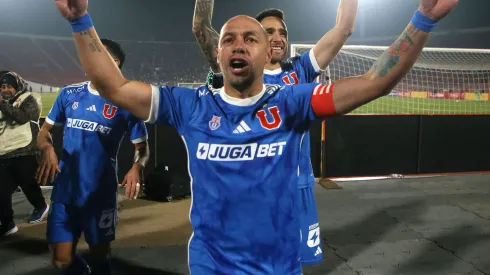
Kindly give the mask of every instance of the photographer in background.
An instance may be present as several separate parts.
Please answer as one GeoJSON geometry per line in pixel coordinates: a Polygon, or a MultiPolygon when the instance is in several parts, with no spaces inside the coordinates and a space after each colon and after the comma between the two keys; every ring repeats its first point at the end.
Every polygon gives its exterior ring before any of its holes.
{"type": "Polygon", "coordinates": [[[27,84],[20,76],[13,72],[6,72],[0,76],[0,223],[0,237],[16,233],[18,229],[13,219],[12,194],[19,185],[30,203],[34,206],[34,210],[27,220],[30,223],[38,223],[47,215],[49,208],[44,199],[41,189],[37,184],[35,177],[38,166],[38,156],[40,151],[37,146],[36,139],[39,129],[39,121],[41,109],[41,102],[40,97],[27,91],[27,84]]]}

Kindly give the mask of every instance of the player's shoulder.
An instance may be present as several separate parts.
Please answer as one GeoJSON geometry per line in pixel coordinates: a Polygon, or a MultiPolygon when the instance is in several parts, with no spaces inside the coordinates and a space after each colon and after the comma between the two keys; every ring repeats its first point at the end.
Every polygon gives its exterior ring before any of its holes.
{"type": "Polygon", "coordinates": [[[192,93],[197,93],[200,91],[204,91],[206,87],[206,85],[203,85],[196,88],[190,87],[180,86],[162,85],[160,86],[152,85],[153,89],[157,89],[161,92],[170,92],[187,93],[191,94],[192,93]]]}
{"type": "Polygon", "coordinates": [[[326,89],[328,85],[322,83],[316,82],[312,82],[310,83],[302,83],[294,85],[286,85],[282,87],[281,87],[280,91],[282,91],[278,94],[281,94],[286,97],[300,97],[304,95],[313,95],[316,93],[320,93],[321,91],[326,89]]]}
{"type": "Polygon", "coordinates": [[[310,52],[312,50],[308,50],[300,55],[296,55],[288,58],[282,62],[281,63],[281,69],[286,72],[288,71],[297,70],[298,68],[302,68],[303,66],[301,61],[306,58],[309,58],[310,52]]]}
{"type": "Polygon", "coordinates": [[[265,84],[265,94],[267,94],[271,95],[276,93],[281,90],[285,89],[286,86],[282,86],[278,84],[265,84]]]}
{"type": "Polygon", "coordinates": [[[72,84],[64,87],[60,90],[59,94],[63,96],[73,95],[77,95],[76,94],[88,91],[87,86],[88,88],[89,82],[81,82],[79,83],[72,84]]]}

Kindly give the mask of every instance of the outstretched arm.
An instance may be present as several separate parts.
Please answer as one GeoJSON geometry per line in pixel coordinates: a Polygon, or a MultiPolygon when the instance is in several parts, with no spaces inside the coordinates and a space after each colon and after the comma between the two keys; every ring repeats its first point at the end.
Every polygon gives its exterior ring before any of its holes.
{"type": "Polygon", "coordinates": [[[196,39],[197,40],[202,52],[209,64],[213,72],[216,73],[220,72],[219,64],[218,66],[217,62],[216,49],[218,47],[219,35],[211,26],[213,11],[214,4],[214,0],[196,0],[194,12],[193,23],[193,32],[196,39]]]}
{"type": "Polygon", "coordinates": [[[139,82],[127,80],[122,74],[114,61],[99,39],[92,22],[87,12],[88,4],[88,0],[55,0],[55,4],[61,15],[71,23],[73,31],[73,35],[80,60],[86,74],[101,96],[120,107],[126,109],[138,117],[144,120],[148,120],[151,109],[152,89],[150,85],[139,82]]]}
{"type": "Polygon", "coordinates": [[[339,8],[338,9],[336,25],[321,38],[314,47],[313,50],[318,64],[321,69],[325,69],[336,56],[351,34],[353,33],[355,20],[358,8],[358,0],[340,0],[339,8]]]}
{"type": "Polygon", "coordinates": [[[364,75],[357,77],[348,78],[338,81],[333,84],[333,99],[337,112],[341,114],[347,113],[379,97],[387,95],[407,73],[416,61],[422,50],[429,36],[429,33],[418,30],[410,23],[405,30],[400,36],[378,59],[369,71],[364,75]]]}
{"type": "Polygon", "coordinates": [[[378,59],[370,70],[362,76],[347,78],[336,82],[327,87],[319,88],[315,89],[312,98],[312,107],[317,117],[325,116],[333,114],[345,114],[377,98],[388,94],[406,74],[414,64],[421,52],[436,22],[446,16],[457,4],[459,0],[421,0],[421,6],[411,22],[400,36],[378,59]],[[334,108],[328,103],[333,101],[334,108]]]}
{"type": "Polygon", "coordinates": [[[151,85],[135,81],[130,81],[125,78],[108,52],[100,40],[93,26],[90,29],[79,32],[74,32],[73,35],[81,63],[88,77],[99,93],[103,97],[114,104],[127,110],[139,118],[144,120],[148,119],[150,112],[152,93],[151,85]]]}

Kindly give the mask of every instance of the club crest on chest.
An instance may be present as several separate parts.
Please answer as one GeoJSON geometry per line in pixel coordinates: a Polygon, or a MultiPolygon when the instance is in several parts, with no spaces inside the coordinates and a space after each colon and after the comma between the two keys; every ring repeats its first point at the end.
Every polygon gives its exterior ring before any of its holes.
{"type": "Polygon", "coordinates": [[[217,129],[221,126],[221,118],[222,117],[213,115],[212,119],[209,122],[209,128],[213,131],[217,129]]]}

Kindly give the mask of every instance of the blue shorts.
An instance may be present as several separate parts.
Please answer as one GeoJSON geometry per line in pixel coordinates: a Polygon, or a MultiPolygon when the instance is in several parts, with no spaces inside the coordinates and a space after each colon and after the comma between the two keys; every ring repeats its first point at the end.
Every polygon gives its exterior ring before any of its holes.
{"type": "Polygon", "coordinates": [[[115,240],[116,221],[117,209],[117,199],[102,203],[96,206],[89,206],[79,207],[60,203],[52,202],[47,220],[47,239],[48,243],[68,242],[78,242],[83,231],[86,242],[90,245],[104,244],[109,243],[115,240]]]}
{"type": "Polygon", "coordinates": [[[312,185],[298,190],[300,191],[301,207],[300,215],[301,229],[301,238],[300,259],[302,265],[313,265],[321,262],[323,258],[322,247],[322,243],[320,235],[320,230],[317,210],[314,195],[314,189],[312,185]]]}

